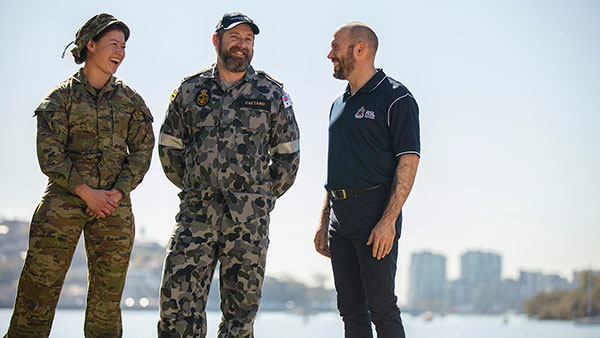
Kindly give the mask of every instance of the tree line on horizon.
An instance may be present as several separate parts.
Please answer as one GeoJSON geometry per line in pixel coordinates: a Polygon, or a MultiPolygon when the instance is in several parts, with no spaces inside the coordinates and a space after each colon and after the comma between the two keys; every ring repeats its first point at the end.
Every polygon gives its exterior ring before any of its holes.
{"type": "Polygon", "coordinates": [[[600,276],[588,270],[583,272],[580,276],[580,287],[573,290],[564,290],[540,293],[527,301],[524,306],[524,311],[528,316],[539,319],[550,320],[573,320],[582,318],[599,316],[600,312],[600,276]],[[589,285],[592,290],[587,290],[589,285]]]}

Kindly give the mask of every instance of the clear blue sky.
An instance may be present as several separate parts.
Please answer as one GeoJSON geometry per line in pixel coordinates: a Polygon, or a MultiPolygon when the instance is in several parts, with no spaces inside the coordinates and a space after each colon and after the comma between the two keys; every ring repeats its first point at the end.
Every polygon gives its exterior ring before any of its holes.
{"type": "MultiPolygon", "coordinates": [[[[256,39],[254,65],[282,81],[291,95],[301,132],[301,166],[295,186],[278,201],[272,219],[267,273],[274,276],[289,275],[309,282],[317,274],[331,276],[328,261],[314,252],[312,239],[324,193],[328,109],[333,99],[343,91],[346,83],[332,78],[332,64],[326,59],[333,30],[342,23],[358,20],[370,25],[381,39],[376,64],[411,90],[421,106],[422,158],[414,189],[405,208],[404,232],[401,239],[398,281],[402,295],[407,288],[410,253],[427,249],[447,256],[449,277],[458,278],[459,255],[471,248],[502,253],[504,276],[516,277],[520,268],[570,276],[571,270],[600,266],[600,132],[600,20],[600,2],[592,1],[433,1],[302,2],[230,1],[225,2],[187,1],[101,1],[4,1],[0,3],[0,70],[3,77],[0,93],[0,158],[0,217],[30,219],[47,182],[38,166],[35,151],[35,121],[31,113],[47,92],[78,69],[70,57],[60,60],[60,54],[82,24],[95,13],[106,11],[127,23],[132,31],[126,58],[116,75],[141,93],[155,116],[154,129],[158,133],[170,95],[184,77],[215,62],[211,38],[215,24],[225,11],[241,11],[251,16],[262,30],[256,39]]],[[[177,189],[165,179],[156,156],[143,184],[132,194],[139,239],[148,238],[166,245],[178,207],[177,189]]]]}

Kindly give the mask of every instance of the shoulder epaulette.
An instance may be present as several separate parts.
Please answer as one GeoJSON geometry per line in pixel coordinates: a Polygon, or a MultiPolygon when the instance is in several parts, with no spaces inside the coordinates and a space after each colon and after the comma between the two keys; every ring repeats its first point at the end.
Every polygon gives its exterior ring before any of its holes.
{"type": "Polygon", "coordinates": [[[182,81],[181,82],[183,83],[195,77],[197,77],[203,75],[208,72],[210,72],[212,71],[212,67],[208,67],[200,70],[188,76],[184,77],[182,81]]]}
{"type": "Polygon", "coordinates": [[[139,96],[141,99],[141,95],[133,88],[128,85],[124,81],[119,78],[116,78],[115,85],[116,88],[119,87],[128,95],[132,94],[135,96],[139,96]]]}
{"type": "Polygon", "coordinates": [[[257,73],[262,75],[268,80],[274,83],[280,87],[283,88],[283,83],[275,79],[271,76],[265,72],[260,70],[257,71],[257,73]]]}
{"type": "Polygon", "coordinates": [[[124,89],[125,90],[130,90],[134,92],[135,92],[135,90],[127,85],[124,81],[118,78],[116,78],[115,83],[115,88],[120,87],[124,89]]]}
{"type": "Polygon", "coordinates": [[[202,72],[203,71],[199,71],[191,75],[189,75],[184,77],[181,82],[182,84],[187,81],[195,77],[199,76],[202,72]]]}

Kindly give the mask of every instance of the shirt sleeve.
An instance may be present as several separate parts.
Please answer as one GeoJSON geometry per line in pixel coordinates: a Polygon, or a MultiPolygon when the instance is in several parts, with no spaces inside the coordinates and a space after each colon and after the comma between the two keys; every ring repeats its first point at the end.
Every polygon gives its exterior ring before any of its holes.
{"type": "Polygon", "coordinates": [[[127,134],[127,138],[128,154],[122,165],[122,169],[118,177],[114,187],[121,191],[127,196],[142,180],[149,168],[155,139],[152,127],[153,118],[148,108],[140,96],[137,108],[132,115],[127,134]]]}
{"type": "Polygon", "coordinates": [[[396,157],[406,154],[416,154],[420,156],[420,136],[419,113],[419,109],[416,101],[410,93],[406,93],[393,101],[388,109],[388,124],[390,128],[390,134],[392,141],[392,146],[396,157]]]}
{"type": "Polygon", "coordinates": [[[77,171],[66,151],[68,132],[67,101],[65,98],[69,95],[65,91],[56,89],[49,94],[39,105],[35,110],[35,115],[37,118],[37,151],[38,161],[42,172],[57,184],[74,194],[74,188],[79,185],[85,183],[84,179],[77,171]]]}
{"type": "Polygon", "coordinates": [[[170,103],[168,107],[164,121],[161,127],[159,139],[159,157],[165,174],[169,180],[179,188],[183,188],[183,178],[185,171],[185,163],[183,155],[185,134],[185,126],[182,117],[183,116],[181,110],[183,106],[182,101],[182,96],[178,88],[172,94],[170,103]]]}
{"type": "Polygon", "coordinates": [[[269,168],[271,177],[273,184],[273,193],[278,197],[284,194],[292,185],[295,180],[300,160],[299,129],[294,114],[291,99],[284,91],[282,98],[278,105],[278,111],[272,116],[271,125],[271,136],[270,140],[271,152],[271,164],[269,168]]]}

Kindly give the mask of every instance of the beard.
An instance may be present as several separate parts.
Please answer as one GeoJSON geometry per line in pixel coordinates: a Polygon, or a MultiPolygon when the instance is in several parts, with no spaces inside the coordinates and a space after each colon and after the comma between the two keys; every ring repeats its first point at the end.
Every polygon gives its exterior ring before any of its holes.
{"type": "Polygon", "coordinates": [[[347,52],[345,56],[341,58],[333,58],[332,61],[337,61],[340,67],[336,70],[334,67],[333,77],[337,79],[344,80],[348,77],[350,73],[354,70],[356,61],[353,55],[353,46],[349,46],[347,52]]]}
{"type": "Polygon", "coordinates": [[[245,72],[248,68],[252,59],[253,55],[253,51],[233,46],[230,50],[225,50],[222,45],[221,41],[219,40],[218,52],[218,56],[221,60],[224,67],[229,71],[235,73],[245,72]],[[236,52],[242,52],[244,55],[244,57],[237,57],[232,54],[236,52]]]}

